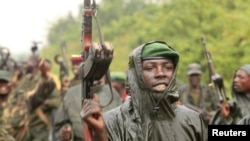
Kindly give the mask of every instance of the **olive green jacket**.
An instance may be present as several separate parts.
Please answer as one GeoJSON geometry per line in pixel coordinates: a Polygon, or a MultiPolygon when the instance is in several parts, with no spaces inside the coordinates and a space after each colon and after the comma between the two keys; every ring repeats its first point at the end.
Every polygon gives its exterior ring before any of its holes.
{"type": "Polygon", "coordinates": [[[216,99],[216,95],[213,90],[213,89],[208,86],[204,84],[200,84],[200,87],[201,91],[199,95],[198,102],[196,105],[194,102],[194,98],[193,98],[191,93],[190,86],[188,85],[183,85],[178,88],[180,96],[180,101],[184,104],[190,104],[195,106],[203,110],[210,111],[215,111],[218,107],[217,105],[219,100],[216,99]]]}

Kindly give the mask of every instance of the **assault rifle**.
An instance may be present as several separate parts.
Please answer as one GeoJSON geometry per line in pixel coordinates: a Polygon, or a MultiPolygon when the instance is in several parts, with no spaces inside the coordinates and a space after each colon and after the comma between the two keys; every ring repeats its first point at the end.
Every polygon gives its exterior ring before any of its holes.
{"type": "MultiPolygon", "coordinates": [[[[97,13],[97,6],[95,0],[93,0],[91,5],[91,0],[84,0],[83,16],[82,29],[82,53],[81,53],[83,60],[83,62],[80,67],[82,91],[82,104],[84,99],[89,99],[93,98],[94,81],[99,80],[103,78],[103,76],[110,76],[109,71],[109,67],[113,58],[113,49],[112,45],[108,42],[104,42],[99,25],[97,18],[96,19],[97,13]],[[95,18],[97,25],[99,35],[100,43],[96,43],[92,42],[92,16],[95,18]]],[[[90,130],[86,124],[84,124],[84,130],[85,140],[89,141],[93,140],[91,135],[90,130]]]]}
{"type": "Polygon", "coordinates": [[[38,44],[40,44],[42,42],[34,41],[32,42],[31,51],[33,55],[34,57],[36,52],[37,52],[38,48],[38,44]]]}
{"type": "Polygon", "coordinates": [[[206,58],[207,58],[208,65],[210,77],[210,81],[211,80],[218,98],[220,103],[222,103],[224,101],[228,101],[229,99],[229,98],[226,93],[226,90],[224,86],[223,79],[218,73],[216,73],[214,65],[212,61],[210,51],[209,53],[206,47],[206,41],[204,37],[201,37],[201,39],[203,46],[206,58]]]}
{"type": "Polygon", "coordinates": [[[60,79],[62,82],[62,78],[65,76],[69,76],[69,72],[68,65],[66,57],[66,53],[65,49],[66,47],[66,43],[64,39],[61,41],[60,47],[61,51],[61,55],[57,54],[58,55],[55,55],[54,59],[56,63],[60,66],[60,72],[59,70],[60,75],[60,79]]]}
{"type": "Polygon", "coordinates": [[[66,55],[66,49],[67,45],[65,40],[64,37],[61,41],[60,47],[61,51],[61,53],[63,61],[65,68],[65,72],[66,74],[65,75],[69,76],[69,68],[68,70],[69,67],[66,55]]]}
{"type": "MultiPolygon", "coordinates": [[[[66,43],[64,39],[62,39],[60,46],[61,51],[61,55],[57,54],[54,56],[54,60],[59,66],[59,71],[60,87],[61,85],[60,90],[61,100],[63,112],[63,119],[64,123],[63,128],[67,129],[68,128],[71,126],[64,120],[66,119],[65,114],[66,109],[65,108],[64,99],[63,101],[66,91],[64,89],[64,77],[70,77],[69,76],[69,72],[67,62],[65,50],[66,46],[66,43]]],[[[68,79],[70,78],[66,78],[68,79]]]]}
{"type": "Polygon", "coordinates": [[[1,70],[5,69],[3,70],[8,70],[8,72],[10,68],[9,67],[7,63],[9,58],[10,58],[10,50],[9,49],[4,47],[0,47],[0,55],[1,57],[0,68],[1,70]]]}

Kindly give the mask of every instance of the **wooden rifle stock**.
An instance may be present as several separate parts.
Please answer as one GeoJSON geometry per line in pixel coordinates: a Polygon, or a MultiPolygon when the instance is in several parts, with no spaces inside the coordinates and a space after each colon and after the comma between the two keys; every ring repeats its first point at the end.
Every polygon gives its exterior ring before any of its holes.
{"type": "Polygon", "coordinates": [[[227,96],[223,81],[223,79],[220,75],[216,73],[215,68],[213,62],[211,58],[211,55],[209,51],[207,50],[206,45],[206,41],[204,37],[201,37],[201,39],[204,49],[205,55],[207,59],[210,76],[210,80],[212,81],[214,87],[219,100],[219,102],[221,102],[229,100],[228,96],[227,96]]]}

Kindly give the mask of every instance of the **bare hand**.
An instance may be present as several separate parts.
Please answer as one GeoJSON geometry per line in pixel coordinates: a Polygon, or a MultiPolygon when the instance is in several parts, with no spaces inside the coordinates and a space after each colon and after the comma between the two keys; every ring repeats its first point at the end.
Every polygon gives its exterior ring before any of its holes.
{"type": "Polygon", "coordinates": [[[226,102],[222,102],[220,105],[221,114],[224,118],[228,118],[230,114],[230,107],[229,103],[225,101],[226,102]]]}
{"type": "Polygon", "coordinates": [[[93,98],[94,99],[85,99],[83,103],[83,108],[81,112],[81,116],[85,123],[87,123],[88,126],[95,131],[97,131],[97,132],[105,130],[105,127],[102,115],[102,112],[100,107],[99,100],[96,94],[95,94],[93,98]]]}

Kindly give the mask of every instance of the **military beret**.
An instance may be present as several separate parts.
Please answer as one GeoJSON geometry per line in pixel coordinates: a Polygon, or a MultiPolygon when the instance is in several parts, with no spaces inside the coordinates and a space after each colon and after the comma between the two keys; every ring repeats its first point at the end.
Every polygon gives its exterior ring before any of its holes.
{"type": "Polygon", "coordinates": [[[71,63],[74,65],[80,64],[83,60],[82,56],[80,55],[72,55],[71,58],[71,63]]]}
{"type": "Polygon", "coordinates": [[[118,72],[111,72],[111,81],[123,82],[124,83],[126,79],[126,77],[125,73],[117,71],[118,72]]]}
{"type": "Polygon", "coordinates": [[[11,80],[11,73],[7,71],[3,70],[0,70],[0,80],[4,80],[10,82],[11,80]]]}
{"type": "Polygon", "coordinates": [[[177,64],[179,60],[179,56],[178,52],[177,52],[171,47],[164,42],[160,41],[156,41],[146,44],[145,45],[142,51],[142,56],[141,54],[142,60],[152,59],[161,58],[167,58],[173,60],[173,61],[175,65],[177,64]]]}

